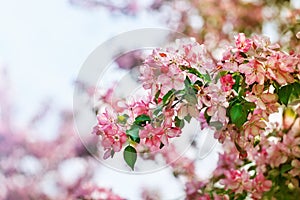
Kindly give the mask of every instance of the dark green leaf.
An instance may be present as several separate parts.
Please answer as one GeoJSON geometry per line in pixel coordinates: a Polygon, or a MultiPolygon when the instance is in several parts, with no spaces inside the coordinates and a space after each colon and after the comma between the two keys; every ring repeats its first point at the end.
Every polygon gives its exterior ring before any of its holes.
{"type": "Polygon", "coordinates": [[[293,82],[293,94],[299,98],[300,96],[300,83],[299,82],[295,82],[294,84],[293,82]]]}
{"type": "Polygon", "coordinates": [[[293,90],[289,99],[289,102],[293,102],[300,99],[300,83],[296,82],[292,84],[293,90]]]}
{"type": "Polygon", "coordinates": [[[248,168],[248,172],[255,170],[256,170],[256,166],[254,165],[248,168]]]}
{"type": "Polygon", "coordinates": [[[203,85],[203,83],[199,80],[197,80],[194,84],[194,85],[198,85],[200,87],[204,86],[203,85]]]}
{"type": "Polygon", "coordinates": [[[247,55],[243,52],[239,52],[239,53],[243,58],[247,58],[247,55]]]}
{"type": "Polygon", "coordinates": [[[126,134],[134,141],[138,143],[140,142],[139,133],[139,128],[141,128],[137,125],[133,124],[130,129],[126,131],[126,134]]]}
{"type": "Polygon", "coordinates": [[[279,99],[282,104],[287,105],[289,101],[290,96],[293,90],[293,86],[291,85],[287,85],[285,86],[281,86],[283,87],[279,88],[278,93],[279,99]]]}
{"type": "Polygon", "coordinates": [[[189,67],[189,68],[186,69],[188,72],[193,74],[199,77],[200,78],[204,79],[203,75],[197,70],[194,68],[189,67]]]}
{"type": "Polygon", "coordinates": [[[244,109],[247,111],[253,111],[256,107],[255,103],[251,102],[245,102],[242,104],[244,109]]]}
{"type": "Polygon", "coordinates": [[[234,75],[233,78],[235,81],[235,82],[232,88],[238,93],[238,92],[240,85],[240,79],[241,79],[240,75],[234,75]]]}
{"type": "Polygon", "coordinates": [[[124,149],[124,151],[123,156],[125,161],[132,170],[134,170],[134,166],[136,162],[137,158],[137,153],[135,148],[129,145],[124,149]]]}
{"type": "Polygon", "coordinates": [[[151,121],[151,118],[147,115],[143,114],[138,116],[135,118],[134,124],[141,126],[147,125],[146,124],[146,123],[151,121]]]}
{"type": "Polygon", "coordinates": [[[204,113],[204,116],[208,124],[210,122],[211,118],[212,117],[207,114],[207,108],[204,113]]]}
{"type": "Polygon", "coordinates": [[[229,116],[232,123],[233,123],[238,127],[240,127],[246,122],[248,113],[246,111],[243,106],[239,103],[237,103],[231,107],[229,112],[229,116]]]}
{"type": "Polygon", "coordinates": [[[179,128],[183,128],[185,123],[184,124],[184,120],[179,119],[176,115],[175,120],[175,126],[179,128]]]}
{"type": "Polygon", "coordinates": [[[205,82],[210,82],[211,80],[210,76],[208,75],[210,74],[204,74],[204,75],[200,73],[197,69],[190,67],[186,67],[181,69],[188,71],[190,73],[195,75],[200,78],[205,82]]]}
{"type": "Polygon", "coordinates": [[[167,105],[165,104],[169,103],[169,101],[174,94],[174,89],[173,89],[169,91],[168,90],[167,95],[166,93],[163,97],[163,105],[167,105]]]}
{"type": "Polygon", "coordinates": [[[253,146],[256,147],[260,142],[260,137],[255,136],[257,137],[254,138],[254,142],[253,146]]]}
{"type": "Polygon", "coordinates": [[[293,167],[292,168],[291,164],[285,164],[281,166],[280,173],[283,174],[288,171],[292,169],[293,167]]]}
{"type": "Polygon", "coordinates": [[[115,152],[112,148],[111,151],[111,158],[113,158],[113,157],[115,153],[115,152]]]}

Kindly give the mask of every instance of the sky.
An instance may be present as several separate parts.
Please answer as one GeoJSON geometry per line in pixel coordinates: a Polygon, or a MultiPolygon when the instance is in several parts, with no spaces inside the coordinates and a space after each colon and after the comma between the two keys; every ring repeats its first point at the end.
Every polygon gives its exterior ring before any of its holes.
{"type": "Polygon", "coordinates": [[[18,100],[17,105],[23,110],[20,114],[21,122],[31,113],[36,111],[30,105],[36,107],[47,98],[51,98],[58,106],[66,108],[72,108],[73,81],[75,80],[81,66],[90,53],[98,46],[106,40],[113,36],[126,31],[143,27],[158,27],[162,26],[155,17],[149,17],[144,12],[137,17],[121,17],[116,14],[112,16],[106,9],[88,10],[70,6],[67,0],[54,0],[48,1],[32,0],[20,1],[16,0],[4,1],[0,0],[0,58],[1,62],[6,64],[12,83],[15,96],[18,100]]]}

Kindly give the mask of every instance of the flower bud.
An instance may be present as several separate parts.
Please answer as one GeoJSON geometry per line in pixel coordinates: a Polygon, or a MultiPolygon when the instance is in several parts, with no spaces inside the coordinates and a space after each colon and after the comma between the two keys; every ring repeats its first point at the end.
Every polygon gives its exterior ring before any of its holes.
{"type": "Polygon", "coordinates": [[[283,128],[286,130],[288,130],[294,122],[296,118],[296,114],[294,110],[291,108],[287,108],[284,110],[283,117],[283,128]]]}

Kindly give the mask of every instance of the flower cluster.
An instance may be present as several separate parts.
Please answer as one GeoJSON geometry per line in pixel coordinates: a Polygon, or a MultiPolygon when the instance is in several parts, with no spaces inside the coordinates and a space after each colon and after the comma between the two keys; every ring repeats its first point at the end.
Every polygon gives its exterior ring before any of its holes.
{"type": "MultiPolygon", "coordinates": [[[[94,129],[94,133],[101,136],[101,143],[106,151],[104,158],[112,157],[115,152],[121,151],[124,146],[124,159],[133,170],[137,154],[147,152],[154,153],[170,145],[172,138],[181,136],[183,127],[193,118],[197,120],[202,128],[208,128],[214,130],[216,138],[231,150],[221,155],[218,167],[214,173],[214,182],[224,186],[218,189],[219,193],[211,193],[215,199],[220,193],[231,198],[233,194],[242,197],[250,196],[254,199],[258,199],[274,190],[274,184],[270,181],[273,177],[267,172],[284,168],[287,179],[293,187],[298,187],[297,178],[292,178],[299,176],[299,135],[296,118],[299,114],[292,106],[298,105],[297,100],[300,96],[300,56],[294,53],[289,54],[280,50],[280,46],[276,44],[271,44],[267,37],[255,35],[249,39],[242,33],[235,36],[235,45],[228,47],[220,61],[214,62],[209,55],[204,46],[199,44],[192,39],[186,40],[177,40],[176,43],[166,48],[155,49],[140,68],[140,79],[144,89],[149,93],[143,100],[121,100],[123,107],[116,109],[116,104],[107,105],[105,112],[98,115],[98,122],[94,129]],[[270,133],[269,116],[283,109],[284,107],[284,116],[283,125],[275,132],[270,133]]],[[[192,174],[194,169],[193,162],[182,167],[183,173],[192,174]]],[[[201,184],[203,195],[209,195],[204,191],[211,191],[212,185],[201,184]]],[[[167,163],[172,154],[161,151],[167,163]]],[[[182,171],[179,165],[174,164],[174,170],[182,171]]],[[[197,181],[189,176],[190,181],[197,181]]]]}
{"type": "Polygon", "coordinates": [[[239,152],[231,140],[226,140],[224,147],[225,152],[220,154],[218,164],[211,178],[205,182],[194,179],[186,183],[186,191],[188,199],[195,199],[195,197],[202,199],[244,199],[247,197],[253,199],[296,199],[300,193],[299,184],[300,172],[299,168],[300,132],[300,108],[299,105],[293,108],[285,108],[282,114],[281,122],[275,127],[270,129],[264,134],[260,135],[260,143],[253,148],[247,151],[248,155],[247,158],[239,158],[239,152]]]}

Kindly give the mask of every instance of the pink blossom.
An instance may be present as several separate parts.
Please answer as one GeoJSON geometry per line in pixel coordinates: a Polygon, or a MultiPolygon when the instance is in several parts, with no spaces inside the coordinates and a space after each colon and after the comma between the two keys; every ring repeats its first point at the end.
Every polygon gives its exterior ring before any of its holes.
{"type": "Polygon", "coordinates": [[[260,35],[255,35],[252,37],[254,49],[259,50],[257,51],[269,52],[267,51],[275,52],[273,51],[277,49],[281,47],[277,44],[271,44],[270,38],[266,36],[260,35]]]}
{"type": "Polygon", "coordinates": [[[231,170],[227,170],[224,172],[225,178],[223,179],[221,179],[221,184],[223,184],[226,188],[231,190],[235,192],[236,193],[242,193],[244,190],[247,191],[251,190],[251,183],[249,174],[244,170],[237,170],[229,169],[231,170]]]}
{"type": "Polygon", "coordinates": [[[279,165],[285,163],[288,159],[288,158],[285,152],[282,151],[282,148],[280,148],[281,145],[273,143],[267,150],[268,157],[267,159],[267,163],[269,163],[273,168],[275,167],[279,167],[279,165]]]}
{"type": "Polygon", "coordinates": [[[296,137],[296,138],[290,133],[283,135],[283,142],[278,144],[282,150],[283,151],[290,157],[296,157],[300,158],[300,137],[296,137]]]}
{"type": "Polygon", "coordinates": [[[261,63],[256,60],[251,60],[250,62],[245,64],[241,64],[239,67],[239,72],[245,74],[246,79],[246,83],[249,85],[250,85],[256,82],[259,84],[263,84],[265,80],[266,71],[264,67],[261,63]]]}
{"type": "Polygon", "coordinates": [[[177,176],[182,175],[190,178],[194,178],[195,176],[195,169],[194,160],[188,158],[181,155],[180,154],[177,150],[175,146],[172,144],[171,144],[166,148],[162,149],[161,153],[165,160],[167,164],[169,164],[172,168],[174,175],[177,176]]]}
{"type": "Polygon", "coordinates": [[[181,129],[177,127],[171,127],[166,129],[165,129],[164,133],[161,137],[161,141],[164,145],[168,145],[169,144],[169,140],[168,139],[170,138],[179,137],[181,133],[181,129]]]}
{"type": "Polygon", "coordinates": [[[223,124],[227,122],[228,121],[228,117],[226,115],[226,109],[229,105],[226,99],[226,95],[219,86],[215,85],[211,85],[207,87],[206,86],[205,91],[210,100],[209,99],[208,103],[203,101],[208,107],[206,112],[207,112],[208,115],[212,117],[211,120],[212,121],[218,121],[223,123],[223,124]]]}
{"type": "Polygon", "coordinates": [[[278,97],[277,95],[272,93],[266,92],[264,92],[264,85],[257,85],[257,84],[252,87],[252,93],[250,93],[246,94],[246,98],[245,98],[247,101],[255,103],[257,107],[257,109],[265,110],[269,109],[272,110],[277,108],[273,108],[273,105],[277,106],[278,97]]]}
{"type": "Polygon", "coordinates": [[[174,65],[170,65],[167,73],[164,73],[158,76],[158,83],[162,84],[161,85],[161,91],[164,95],[165,94],[170,90],[173,89],[178,90],[182,90],[184,87],[185,74],[176,66],[174,65]]]}
{"type": "Polygon", "coordinates": [[[185,191],[188,199],[204,199],[202,198],[210,200],[210,197],[206,195],[204,196],[203,196],[198,192],[201,188],[205,187],[206,183],[196,180],[194,180],[187,182],[185,185],[185,191]]]}
{"type": "Polygon", "coordinates": [[[222,86],[222,90],[225,92],[230,91],[235,82],[235,80],[233,79],[231,74],[227,74],[227,75],[221,77],[220,80],[222,86]]]}
{"type": "Polygon", "coordinates": [[[261,173],[260,173],[256,175],[256,176],[253,180],[253,182],[252,186],[254,190],[252,194],[252,197],[256,199],[261,199],[263,193],[268,191],[270,190],[272,186],[272,182],[271,180],[267,180],[263,174],[261,173]]]}
{"type": "Polygon", "coordinates": [[[113,152],[118,152],[122,149],[122,145],[126,142],[127,138],[126,133],[122,131],[109,130],[106,135],[102,135],[102,139],[101,143],[102,145],[105,149],[109,149],[111,148],[115,151],[113,152]]]}
{"type": "Polygon", "coordinates": [[[236,42],[235,40],[236,46],[240,51],[245,53],[248,52],[252,45],[253,41],[250,39],[246,38],[244,33],[239,33],[235,38],[236,42]]]}
{"type": "Polygon", "coordinates": [[[200,126],[201,130],[202,130],[209,127],[209,126],[205,117],[204,112],[200,112],[199,115],[199,117],[195,119],[198,119],[199,123],[200,121],[200,126]]]}
{"type": "Polygon", "coordinates": [[[298,176],[299,178],[300,174],[300,161],[297,159],[293,159],[295,160],[292,160],[291,164],[293,168],[290,172],[289,170],[289,174],[290,174],[295,177],[298,176]]]}
{"type": "Polygon", "coordinates": [[[149,103],[150,105],[150,100],[148,99],[146,100],[135,101],[131,103],[130,102],[128,106],[127,106],[130,111],[130,114],[132,118],[134,118],[140,115],[144,114],[148,115],[150,110],[149,103]]]}
{"type": "Polygon", "coordinates": [[[155,80],[156,82],[156,78],[155,78],[153,70],[149,65],[145,64],[140,67],[140,74],[141,74],[139,78],[142,82],[144,90],[145,89],[150,89],[155,88],[156,85],[155,80]]]}
{"type": "Polygon", "coordinates": [[[236,58],[236,54],[232,52],[232,49],[230,48],[226,50],[223,54],[222,62],[218,63],[218,67],[219,65],[221,69],[225,71],[234,72],[238,71],[238,64],[236,58]]]}
{"type": "Polygon", "coordinates": [[[189,115],[195,118],[197,118],[199,115],[199,111],[196,106],[188,103],[182,103],[179,108],[177,112],[178,112],[178,117],[179,119],[183,119],[185,116],[189,115]]]}
{"type": "Polygon", "coordinates": [[[144,128],[145,129],[141,130],[139,135],[142,140],[146,139],[145,140],[144,143],[151,151],[155,151],[159,149],[161,144],[161,138],[164,133],[164,131],[162,127],[154,128],[151,124],[147,124],[144,128]]]}
{"type": "Polygon", "coordinates": [[[196,68],[201,73],[206,73],[206,71],[210,71],[213,69],[214,65],[211,58],[209,57],[205,47],[203,44],[201,46],[200,44],[196,42],[192,42],[192,43],[185,45],[183,45],[183,46],[185,53],[185,59],[190,63],[191,67],[196,68]]]}
{"type": "Polygon", "coordinates": [[[111,129],[116,126],[116,121],[117,117],[116,113],[112,110],[107,108],[106,110],[105,108],[105,112],[99,115],[97,115],[98,125],[95,127],[98,127],[100,131],[104,132],[109,128],[111,129]]]}
{"type": "Polygon", "coordinates": [[[261,115],[252,115],[248,121],[243,125],[244,129],[245,137],[247,137],[249,139],[253,140],[254,137],[261,134],[265,131],[266,126],[267,126],[264,120],[263,120],[261,115]]]}
{"type": "Polygon", "coordinates": [[[82,199],[98,199],[98,200],[102,199],[121,200],[125,200],[125,198],[123,198],[118,195],[114,194],[112,190],[110,189],[99,187],[94,186],[86,183],[82,185],[82,187],[77,190],[72,191],[75,193],[74,196],[77,200],[77,198],[82,199]]]}
{"type": "Polygon", "coordinates": [[[269,78],[274,80],[278,82],[281,85],[294,82],[294,78],[291,73],[293,73],[297,64],[298,62],[299,64],[299,59],[293,57],[282,53],[278,53],[271,55],[266,62],[267,74],[269,78]]]}
{"type": "Polygon", "coordinates": [[[105,155],[104,153],[104,158],[108,158],[109,154],[108,151],[109,153],[112,149],[114,152],[118,152],[122,149],[122,145],[126,142],[127,138],[125,131],[123,131],[121,127],[119,127],[116,121],[117,116],[114,112],[106,108],[105,112],[98,116],[98,123],[94,128],[93,132],[97,134],[97,135],[101,135],[102,140],[101,143],[104,148],[106,151],[105,155]]]}

